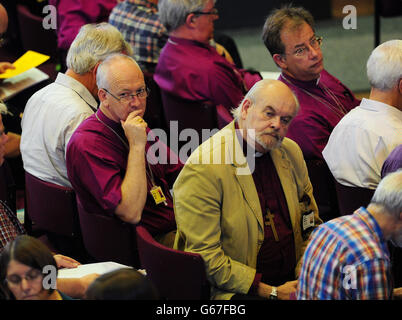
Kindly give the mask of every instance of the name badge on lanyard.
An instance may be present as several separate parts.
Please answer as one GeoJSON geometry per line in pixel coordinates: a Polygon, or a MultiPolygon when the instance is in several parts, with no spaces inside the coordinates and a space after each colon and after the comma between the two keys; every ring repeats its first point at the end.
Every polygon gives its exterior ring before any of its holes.
{"type": "Polygon", "coordinates": [[[166,198],[160,186],[154,186],[150,191],[151,195],[152,195],[154,200],[157,205],[161,203],[163,203],[167,206],[166,198]]]}

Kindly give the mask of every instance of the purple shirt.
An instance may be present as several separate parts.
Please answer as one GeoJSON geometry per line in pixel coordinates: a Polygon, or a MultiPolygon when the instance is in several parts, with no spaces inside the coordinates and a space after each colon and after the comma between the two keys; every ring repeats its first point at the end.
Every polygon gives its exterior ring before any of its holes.
{"type": "Polygon", "coordinates": [[[386,175],[399,169],[402,168],[402,145],[399,145],[389,154],[382,167],[381,172],[381,176],[382,178],[386,176],[386,175]]]}
{"type": "Polygon", "coordinates": [[[271,285],[281,285],[287,281],[294,280],[294,270],[296,266],[296,258],[294,241],[292,225],[286,200],[279,177],[269,152],[260,157],[256,157],[255,169],[253,173],[253,177],[259,198],[264,222],[264,240],[257,256],[257,273],[262,273],[261,281],[271,285]],[[268,209],[272,215],[279,242],[276,241],[271,226],[267,224],[268,220],[267,215],[268,209]]]}
{"type": "Polygon", "coordinates": [[[155,73],[154,78],[161,90],[184,99],[194,101],[208,101],[215,105],[222,105],[229,109],[237,106],[241,101],[246,91],[256,82],[262,78],[258,74],[252,75],[244,70],[235,68],[236,66],[227,61],[224,57],[220,56],[212,46],[195,41],[173,37],[170,37],[161,52],[155,73]]]}
{"type": "Polygon", "coordinates": [[[300,105],[299,113],[291,123],[288,130],[287,137],[295,141],[301,147],[305,159],[323,159],[322,152],[326,145],[333,129],[344,115],[352,109],[360,104],[360,100],[356,99],[352,92],[336,78],[323,69],[320,75],[319,81],[315,80],[311,81],[300,81],[283,74],[277,79],[288,85],[298,98],[300,105]]]}
{"type": "Polygon", "coordinates": [[[54,5],[57,9],[57,25],[58,47],[62,49],[68,50],[79,31],[82,26],[89,23],[94,23],[107,22],[110,12],[117,3],[117,0],[71,0],[49,0],[49,5],[54,5]]]}
{"type": "MultiPolygon", "coordinates": [[[[128,143],[121,125],[111,120],[104,115],[100,109],[97,113],[100,120],[113,129],[115,133],[98,120],[94,114],[84,121],[73,134],[67,147],[66,158],[67,170],[70,181],[83,207],[88,211],[113,215],[121,199],[121,185],[126,172],[128,153],[128,143]]],[[[173,184],[183,165],[175,155],[171,153],[169,148],[159,141],[160,154],[167,152],[167,164],[158,163],[150,165],[156,185],[161,187],[167,201],[167,205],[163,204],[156,205],[150,192],[152,186],[148,177],[147,182],[148,194],[140,223],[146,227],[152,235],[162,234],[174,230],[176,226],[174,215],[172,198],[169,190],[173,184]]],[[[154,143],[147,142],[146,153],[154,143]]],[[[153,134],[148,131],[148,137],[153,134]]],[[[154,154],[150,151],[147,156],[154,154]]]]}

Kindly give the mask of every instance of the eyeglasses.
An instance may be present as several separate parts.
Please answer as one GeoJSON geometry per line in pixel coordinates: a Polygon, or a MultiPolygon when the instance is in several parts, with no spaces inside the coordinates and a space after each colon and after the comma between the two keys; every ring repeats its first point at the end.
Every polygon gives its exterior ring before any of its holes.
{"type": "Polygon", "coordinates": [[[9,284],[16,286],[21,284],[22,280],[23,279],[24,279],[28,282],[32,282],[38,279],[42,274],[40,270],[36,269],[32,269],[26,273],[25,276],[22,277],[14,274],[6,278],[5,281],[9,284]]]}
{"type": "MultiPolygon", "coordinates": [[[[323,37],[319,36],[317,36],[310,40],[309,45],[315,50],[319,49],[322,43],[323,39],[323,37]]],[[[296,49],[292,54],[297,56],[300,57],[306,56],[310,50],[308,47],[304,46],[296,49]]]]}
{"type": "Polygon", "coordinates": [[[205,12],[201,11],[197,11],[189,12],[196,15],[218,15],[218,9],[214,8],[212,9],[210,10],[212,11],[205,12]]]}
{"type": "Polygon", "coordinates": [[[108,89],[102,88],[102,90],[104,90],[113,97],[120,102],[124,103],[128,103],[132,101],[136,97],[141,98],[145,98],[149,95],[150,91],[150,89],[146,87],[139,89],[136,93],[132,94],[127,93],[123,93],[121,94],[117,97],[107,90],[108,89]]]}

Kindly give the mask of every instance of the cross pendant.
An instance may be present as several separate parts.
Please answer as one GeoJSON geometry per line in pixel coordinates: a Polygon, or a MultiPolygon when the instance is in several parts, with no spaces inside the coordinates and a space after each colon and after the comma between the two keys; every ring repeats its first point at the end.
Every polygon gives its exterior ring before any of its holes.
{"type": "Polygon", "coordinates": [[[266,225],[268,226],[268,224],[271,228],[276,242],[279,242],[279,237],[278,237],[274,222],[273,217],[275,216],[268,209],[267,212],[265,224],[266,225]]]}

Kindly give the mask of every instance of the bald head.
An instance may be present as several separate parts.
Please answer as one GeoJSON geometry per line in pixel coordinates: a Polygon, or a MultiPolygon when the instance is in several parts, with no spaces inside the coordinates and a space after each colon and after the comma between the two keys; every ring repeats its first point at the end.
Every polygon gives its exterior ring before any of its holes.
{"type": "Polygon", "coordinates": [[[8,17],[6,9],[0,3],[0,32],[1,34],[5,32],[6,32],[8,25],[8,17]]]}
{"type": "Polygon", "coordinates": [[[255,144],[255,149],[260,152],[266,152],[280,145],[287,132],[289,125],[298,112],[299,104],[297,99],[287,85],[277,80],[261,80],[254,85],[246,95],[238,108],[232,112],[240,128],[244,133],[243,137],[247,137],[247,142],[255,144]]]}

